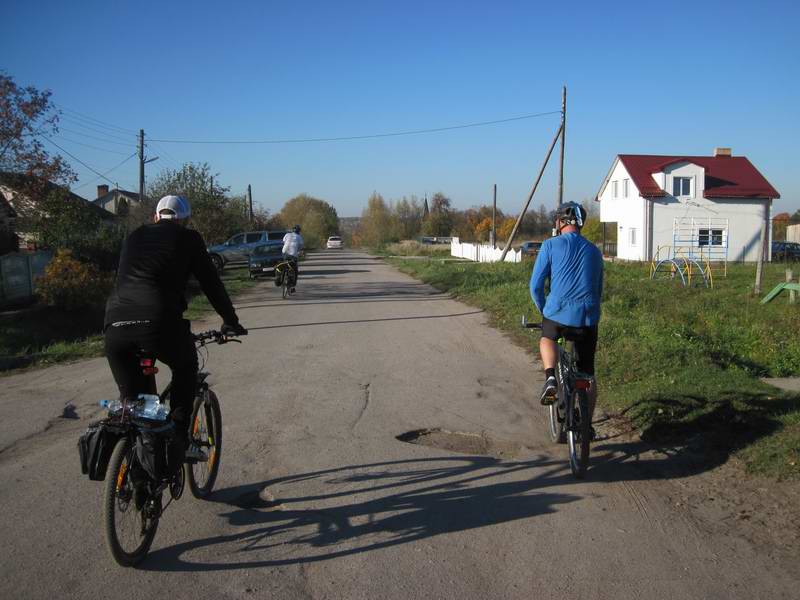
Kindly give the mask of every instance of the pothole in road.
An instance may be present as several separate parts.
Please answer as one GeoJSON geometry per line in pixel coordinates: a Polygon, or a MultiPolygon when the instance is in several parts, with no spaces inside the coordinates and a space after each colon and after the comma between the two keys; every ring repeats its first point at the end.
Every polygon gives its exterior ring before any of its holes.
{"type": "Polygon", "coordinates": [[[525,448],[518,443],[493,439],[484,433],[456,432],[438,428],[415,430],[401,434],[395,437],[400,441],[458,453],[485,456],[491,456],[497,458],[514,458],[525,448]]]}

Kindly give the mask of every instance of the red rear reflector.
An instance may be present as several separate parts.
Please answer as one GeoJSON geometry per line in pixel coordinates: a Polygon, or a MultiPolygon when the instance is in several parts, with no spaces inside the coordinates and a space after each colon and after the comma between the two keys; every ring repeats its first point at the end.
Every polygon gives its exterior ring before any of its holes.
{"type": "Polygon", "coordinates": [[[147,376],[158,374],[159,370],[157,367],[144,367],[143,370],[143,374],[147,376]]]}
{"type": "Polygon", "coordinates": [[[575,381],[575,385],[576,389],[587,390],[589,390],[591,385],[591,380],[583,379],[578,379],[576,380],[575,381]]]}
{"type": "Polygon", "coordinates": [[[144,358],[140,359],[140,366],[145,367],[153,367],[155,362],[155,360],[151,358],[144,358]]]}

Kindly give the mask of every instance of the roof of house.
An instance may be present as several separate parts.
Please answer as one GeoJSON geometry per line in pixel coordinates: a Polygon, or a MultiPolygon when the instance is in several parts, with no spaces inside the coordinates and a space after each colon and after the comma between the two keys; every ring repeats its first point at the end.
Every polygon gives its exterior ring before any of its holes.
{"type": "Polygon", "coordinates": [[[138,193],[120,189],[114,189],[92,201],[94,204],[103,206],[113,199],[116,195],[121,195],[135,202],[139,202],[140,198],[138,193]]]}
{"type": "MultiPolygon", "coordinates": [[[[84,205],[104,220],[112,220],[116,218],[115,215],[99,206],[59,185],[48,181],[47,186],[48,192],[60,189],[65,190],[71,199],[84,205]]],[[[6,172],[0,172],[0,184],[16,191],[24,189],[30,178],[25,174],[6,172]]],[[[9,205],[13,210],[13,204],[9,203],[9,205]]]]}
{"type": "Polygon", "coordinates": [[[690,162],[705,169],[705,188],[703,196],[707,198],[762,198],[777,199],[781,196],[745,156],[674,156],[622,154],[618,155],[643,197],[660,197],[668,194],[658,186],[651,174],[662,171],[669,165],[679,162],[690,162]]]}

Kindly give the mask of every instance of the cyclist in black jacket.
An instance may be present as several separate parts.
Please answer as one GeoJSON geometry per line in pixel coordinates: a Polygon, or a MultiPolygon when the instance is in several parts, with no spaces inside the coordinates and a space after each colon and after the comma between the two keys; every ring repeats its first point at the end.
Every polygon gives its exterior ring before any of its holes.
{"type": "MultiPolygon", "coordinates": [[[[176,451],[186,451],[188,444],[188,430],[195,390],[198,367],[197,355],[190,328],[190,322],[181,316],[186,308],[185,291],[189,276],[194,275],[208,299],[224,321],[221,331],[227,334],[243,335],[248,332],[240,325],[231,301],[207,252],[205,244],[199,232],[185,228],[192,211],[188,201],[183,196],[166,196],[158,202],[153,224],[143,225],[130,234],[123,245],[115,286],[107,302],[104,322],[106,355],[122,398],[134,398],[141,392],[142,374],[138,359],[140,351],[153,356],[170,367],[172,374],[170,417],[176,424],[176,451]]],[[[187,456],[195,450],[189,448],[187,456]]]]}

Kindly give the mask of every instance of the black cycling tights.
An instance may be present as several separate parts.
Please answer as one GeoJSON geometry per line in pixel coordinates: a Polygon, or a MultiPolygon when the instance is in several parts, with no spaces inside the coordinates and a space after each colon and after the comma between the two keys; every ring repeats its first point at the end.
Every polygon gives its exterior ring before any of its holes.
{"type": "Polygon", "coordinates": [[[198,365],[197,354],[191,333],[189,320],[157,324],[137,324],[116,327],[112,325],[108,326],[105,332],[105,350],[110,367],[122,397],[133,397],[139,393],[145,392],[145,381],[139,363],[139,355],[143,351],[145,355],[153,356],[172,370],[172,387],[170,397],[171,419],[184,427],[178,427],[178,431],[182,433],[187,432],[196,389],[198,365]]]}

